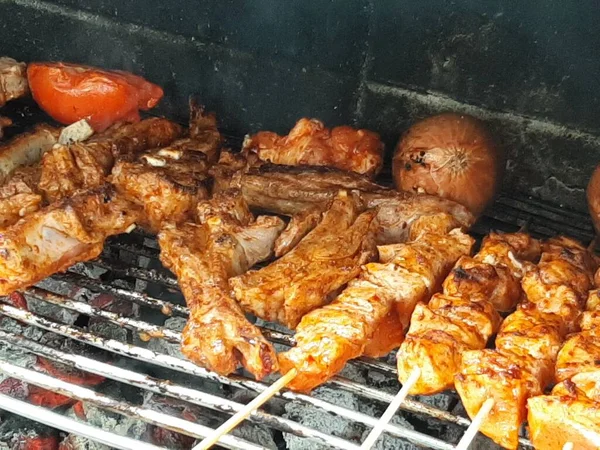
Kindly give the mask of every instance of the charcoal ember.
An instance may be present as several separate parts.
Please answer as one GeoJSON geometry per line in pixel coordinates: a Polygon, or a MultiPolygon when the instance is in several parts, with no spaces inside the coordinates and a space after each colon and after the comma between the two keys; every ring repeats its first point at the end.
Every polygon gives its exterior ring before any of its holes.
{"type": "MultiPolygon", "coordinates": [[[[377,450],[417,450],[421,448],[404,439],[389,435],[388,433],[382,433],[373,446],[372,449],[377,450]]],[[[413,430],[415,428],[400,415],[396,415],[391,419],[390,423],[405,428],[413,430]]],[[[367,437],[370,432],[370,428],[364,432],[362,437],[363,441],[367,437]]]]}
{"type": "MultiPolygon", "coordinates": [[[[118,314],[124,317],[139,317],[139,305],[127,300],[108,294],[101,293],[93,296],[88,302],[96,308],[118,314]]],[[[129,333],[127,329],[121,326],[95,317],[89,319],[88,327],[89,331],[106,338],[113,339],[123,342],[127,342],[129,333]]]]}
{"type": "MultiPolygon", "coordinates": [[[[492,440],[480,433],[477,434],[469,447],[470,450],[500,450],[503,448],[492,441],[492,440]]],[[[463,436],[466,430],[465,428],[452,425],[449,425],[444,432],[440,434],[440,439],[441,439],[454,445],[458,443],[463,436]]],[[[459,402],[452,411],[453,414],[462,417],[469,418],[461,402],[459,402]]]]}
{"type": "Polygon", "coordinates": [[[77,263],[68,270],[77,274],[85,276],[89,278],[98,279],[103,275],[108,272],[106,269],[102,268],[91,263],[85,264],[87,263],[77,263]]]}
{"type": "MultiPolygon", "coordinates": [[[[85,289],[81,287],[68,282],[53,278],[47,278],[35,284],[36,286],[59,295],[65,296],[69,298],[74,298],[81,294],[85,289]]],[[[27,296],[27,292],[25,295],[27,296]]]]}
{"type": "Polygon", "coordinates": [[[268,449],[277,450],[278,447],[274,439],[273,433],[269,428],[262,425],[249,422],[246,421],[242,423],[231,432],[234,436],[258,444],[263,447],[268,449]]]}
{"type": "Polygon", "coordinates": [[[22,322],[6,317],[0,317],[0,330],[10,333],[14,334],[21,335],[31,340],[38,341],[40,340],[44,333],[44,331],[34,326],[29,326],[22,322]]]}
{"type": "MultiPolygon", "coordinates": [[[[148,342],[148,348],[156,352],[170,355],[178,358],[185,359],[181,352],[180,344],[169,342],[166,339],[154,338],[148,342]]],[[[186,322],[186,319],[182,317],[171,317],[166,319],[163,326],[170,330],[181,332],[185,326],[186,322]]]]}
{"type": "Polygon", "coordinates": [[[61,450],[111,450],[111,448],[105,445],[98,443],[87,438],[83,437],[73,434],[68,434],[60,443],[58,449],[61,450]]]}
{"type": "MultiPolygon", "coordinates": [[[[80,314],[57,305],[40,300],[27,296],[27,302],[29,310],[33,313],[53,320],[66,325],[73,325],[77,320],[80,314]]],[[[65,294],[73,299],[74,295],[65,294]]]]}
{"type": "Polygon", "coordinates": [[[11,450],[57,450],[58,446],[58,431],[42,424],[22,417],[17,415],[9,415],[0,425],[0,448],[5,448],[11,450]]]}
{"type": "MultiPolygon", "coordinates": [[[[35,366],[37,362],[37,357],[31,353],[2,341],[0,341],[0,360],[9,362],[16,366],[24,368],[31,368],[35,366]]],[[[5,382],[9,377],[2,373],[0,373],[0,382],[5,382]]],[[[20,325],[15,323],[16,327],[23,329],[20,325]]]]}
{"type": "MultiPolygon", "coordinates": [[[[144,406],[150,409],[206,426],[215,428],[217,425],[214,419],[214,413],[211,418],[208,412],[196,405],[191,404],[172,398],[151,393],[147,393],[144,399],[144,406]]],[[[150,440],[156,445],[178,449],[189,449],[193,444],[195,439],[183,434],[150,425],[147,433],[150,440]],[[190,439],[192,444],[190,445],[190,439]]]]}
{"type": "MultiPolygon", "coordinates": [[[[365,427],[351,420],[331,414],[319,408],[310,405],[306,405],[293,402],[289,402],[285,407],[286,411],[284,417],[316,430],[358,443],[363,435],[365,427]]],[[[337,390],[326,387],[320,387],[313,392],[313,396],[328,402],[353,410],[358,410],[360,402],[356,396],[352,394],[341,390],[337,390]]],[[[304,438],[298,437],[287,433],[283,434],[288,450],[319,450],[329,448],[320,444],[308,441],[304,438]]]]}
{"type": "Polygon", "coordinates": [[[29,397],[29,388],[28,384],[20,380],[13,378],[6,378],[0,382],[0,393],[11,396],[11,397],[23,400],[29,397]]]}
{"type": "Polygon", "coordinates": [[[21,293],[17,292],[12,292],[14,293],[9,294],[6,298],[7,303],[17,308],[22,309],[28,310],[28,307],[27,302],[25,298],[21,293]]]}

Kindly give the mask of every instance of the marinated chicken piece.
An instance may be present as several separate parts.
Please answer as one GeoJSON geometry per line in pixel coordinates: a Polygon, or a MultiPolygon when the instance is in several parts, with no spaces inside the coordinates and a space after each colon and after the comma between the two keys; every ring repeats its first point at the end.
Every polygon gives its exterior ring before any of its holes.
{"type": "Polygon", "coordinates": [[[259,160],[276,164],[295,166],[300,165],[329,166],[344,170],[375,177],[382,168],[384,147],[378,134],[364,129],[357,130],[347,126],[336,127],[331,130],[325,127],[323,123],[315,119],[301,118],[287,136],[280,136],[272,132],[260,132],[245,139],[243,147],[243,153],[255,153],[259,160]]]}
{"type": "Polygon", "coordinates": [[[12,58],[4,57],[0,57],[0,108],[9,101],[15,99],[25,96],[29,91],[26,72],[26,64],[18,62],[12,58]]]}
{"type": "Polygon", "coordinates": [[[180,136],[182,131],[179,125],[164,119],[152,118],[133,124],[117,126],[95,136],[83,143],[76,143],[69,145],[56,145],[42,157],[41,177],[39,187],[48,202],[54,202],[72,196],[79,192],[96,188],[104,184],[117,156],[134,154],[150,148],[164,147],[180,136]]]}
{"type": "Polygon", "coordinates": [[[459,373],[455,379],[455,386],[470,417],[474,417],[488,398],[493,398],[495,403],[479,430],[505,448],[516,449],[518,445],[519,428],[527,416],[527,399],[542,394],[545,388],[553,381],[557,354],[567,332],[575,328],[573,322],[578,316],[577,306],[583,304],[585,292],[589,289],[596,264],[591,254],[580,243],[563,237],[550,240],[542,244],[542,255],[537,266],[529,264],[521,284],[528,300],[514,313],[506,318],[497,336],[495,350],[468,351],[463,354],[459,373]]]}
{"type": "Polygon", "coordinates": [[[101,253],[105,239],[110,236],[130,231],[140,216],[140,212],[135,206],[118,196],[111,187],[104,186],[96,190],[80,194],[42,209],[0,232],[0,295],[7,295],[15,290],[25,288],[55,273],[63,271],[74,264],[95,258],[101,253]]]}
{"type": "MultiPolygon", "coordinates": [[[[579,373],[594,372],[598,371],[600,374],[600,289],[594,289],[589,292],[584,313],[580,318],[580,332],[570,336],[558,353],[556,364],[556,378],[559,382],[567,380],[579,373]]],[[[596,273],[596,276],[600,273],[599,269],[596,273]]]]}
{"type": "Polygon", "coordinates": [[[10,127],[13,123],[11,119],[6,117],[0,116],[0,141],[4,136],[4,129],[10,127]]]}
{"type": "Polygon", "coordinates": [[[155,234],[159,232],[162,226],[167,222],[180,223],[192,217],[199,201],[208,198],[208,192],[206,188],[208,163],[205,154],[178,149],[176,142],[174,147],[150,151],[136,158],[129,158],[118,161],[113,168],[111,180],[119,192],[131,201],[142,206],[145,213],[144,221],[140,224],[147,230],[155,234]]]}
{"type": "Polygon", "coordinates": [[[230,295],[227,280],[246,271],[253,265],[270,257],[275,239],[285,225],[279,218],[268,216],[259,216],[255,221],[238,191],[216,194],[211,200],[198,205],[198,223],[168,224],[163,227],[158,237],[161,250],[160,258],[164,265],[176,274],[190,311],[188,322],[183,332],[182,352],[191,360],[206,368],[223,375],[234,372],[240,363],[259,380],[278,368],[275,351],[258,329],[248,321],[237,303],[230,295]]]}
{"type": "Polygon", "coordinates": [[[411,318],[411,325],[397,354],[398,374],[401,383],[406,383],[416,366],[421,370],[420,377],[410,390],[412,395],[427,395],[440,392],[454,387],[454,378],[459,369],[462,355],[465,351],[485,348],[490,337],[497,332],[501,322],[499,312],[514,307],[522,294],[520,282],[525,269],[519,258],[539,258],[539,242],[522,233],[508,234],[493,233],[483,240],[480,250],[474,257],[463,256],[443,283],[443,291],[433,296],[428,304],[417,305],[411,318]]]}
{"type": "Polygon", "coordinates": [[[331,378],[342,369],[348,360],[361,356],[381,325],[388,319],[390,313],[395,314],[397,327],[392,335],[397,336],[404,328],[415,304],[431,295],[430,289],[439,285],[457,259],[471,250],[474,240],[458,229],[451,231],[457,224],[450,215],[441,214],[437,216],[428,216],[418,219],[411,233],[413,240],[405,244],[397,244],[380,249],[380,263],[369,263],[363,267],[357,279],[351,281],[343,292],[331,303],[304,316],[297,328],[295,336],[296,346],[289,351],[278,356],[282,374],[295,367],[299,373],[288,386],[294,390],[308,391],[331,378]],[[438,222],[439,229],[420,228],[420,222],[438,222]]]}
{"type": "Polygon", "coordinates": [[[387,355],[392,351],[398,348],[404,340],[405,336],[405,330],[400,320],[398,312],[397,312],[394,306],[377,326],[373,334],[370,338],[363,351],[362,356],[373,358],[379,358],[387,355]]]}
{"type": "Polygon", "coordinates": [[[580,373],[554,387],[551,394],[530,398],[527,403],[530,440],[536,449],[553,450],[562,450],[567,443],[571,443],[574,449],[580,450],[597,450],[600,446],[600,371],[580,373]]]}
{"type": "Polygon", "coordinates": [[[192,107],[192,115],[190,125],[190,137],[176,141],[168,147],[152,150],[136,157],[129,155],[118,161],[113,169],[111,180],[118,190],[130,200],[143,206],[145,213],[145,220],[143,226],[153,233],[157,233],[166,222],[180,223],[192,217],[198,202],[208,197],[207,184],[209,166],[219,158],[221,138],[217,129],[214,115],[204,115],[201,108],[192,107]]]}
{"type": "Polygon", "coordinates": [[[330,296],[359,274],[361,265],[371,260],[376,252],[371,225],[377,212],[365,209],[358,195],[341,190],[318,226],[299,242],[293,250],[263,269],[252,271],[230,280],[230,284],[237,299],[244,309],[266,320],[279,322],[293,329],[304,315],[328,302],[330,296]]]}
{"type": "Polygon", "coordinates": [[[50,150],[57,142],[61,130],[45,125],[38,125],[31,131],[20,135],[16,137],[0,147],[0,185],[4,184],[17,168],[37,164],[41,159],[43,154],[50,150]]]}
{"type": "Polygon", "coordinates": [[[39,166],[26,166],[16,170],[4,185],[0,186],[0,229],[14,224],[22,218],[40,209],[42,206],[43,197],[38,189],[39,178],[40,174],[39,166]]]}
{"type": "Polygon", "coordinates": [[[276,245],[278,255],[284,254],[318,223],[319,211],[324,212],[339,190],[346,189],[359,191],[368,208],[377,208],[376,243],[380,245],[401,242],[407,239],[409,225],[414,219],[423,215],[444,212],[451,214],[465,227],[472,225],[475,219],[463,205],[434,196],[400,193],[380,186],[359,175],[323,167],[287,167],[267,165],[259,168],[252,168],[246,173],[240,173],[243,169],[243,162],[239,159],[227,158],[228,165],[215,171],[216,185],[221,188],[229,183],[239,186],[251,208],[291,216],[292,220],[276,245]]]}

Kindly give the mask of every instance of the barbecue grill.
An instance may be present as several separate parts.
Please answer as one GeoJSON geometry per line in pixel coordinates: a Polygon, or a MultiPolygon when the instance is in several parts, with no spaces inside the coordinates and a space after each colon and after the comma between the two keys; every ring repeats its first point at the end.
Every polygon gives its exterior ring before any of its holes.
{"type": "MultiPolygon", "coordinates": [[[[77,1],[0,0],[0,56],[4,54],[23,60],[42,59],[70,60],[140,72],[165,87],[166,96],[158,113],[183,122],[188,95],[196,94],[222,117],[230,147],[239,149],[244,132],[259,129],[286,129],[301,115],[317,116],[332,123],[354,122],[382,133],[390,149],[399,134],[413,119],[450,108],[485,118],[509,153],[504,189],[493,206],[470,232],[478,238],[492,230],[514,231],[525,224],[534,236],[547,237],[562,233],[588,243],[594,236],[582,192],[592,168],[600,157],[600,140],[594,120],[599,106],[595,96],[585,97],[586,68],[568,68],[567,60],[542,65],[530,34],[521,35],[524,47],[513,57],[508,50],[516,44],[509,30],[523,11],[505,11],[499,6],[484,11],[463,0],[434,12],[420,7],[357,0],[323,5],[318,2],[257,2],[243,10],[215,2],[199,5],[179,0],[163,6],[162,2],[77,1]],[[412,23],[424,44],[412,37],[405,42],[431,58],[427,63],[415,56],[390,57],[396,50],[389,41],[408,37],[408,31],[392,29],[412,23]],[[428,80],[405,67],[413,63],[431,72],[428,80]],[[417,22],[435,19],[441,28],[435,31],[417,22]],[[510,83],[515,64],[522,64],[523,72],[510,83]],[[481,67],[494,60],[495,75],[481,67]],[[542,86],[554,100],[540,98],[542,86]],[[535,51],[532,62],[526,60],[527,51],[535,51]],[[484,60],[476,67],[469,58],[484,60]],[[460,66],[472,71],[466,76],[460,66]]],[[[29,310],[18,308],[5,301],[0,304],[0,405],[0,448],[23,448],[26,436],[56,435],[58,431],[37,426],[46,424],[69,436],[69,448],[95,448],[99,444],[122,449],[189,448],[194,440],[204,438],[274,380],[257,382],[242,371],[231,377],[218,376],[182,358],[178,351],[181,327],[188,312],[174,277],[160,265],[155,237],[136,231],[109,240],[101,257],[43,281],[24,293],[29,310]],[[51,360],[60,368],[107,378],[97,386],[86,386],[42,368],[31,355],[51,360]],[[31,404],[22,390],[33,385],[75,400],[55,409],[31,404]],[[21,435],[8,420],[24,416],[21,435]]],[[[399,389],[394,361],[363,358],[351,362],[343,373],[309,395],[283,391],[218,443],[225,448],[246,450],[319,448],[356,449],[399,389]]],[[[393,421],[386,426],[376,448],[414,448],[453,449],[470,423],[454,392],[407,399],[393,421]]],[[[1,113],[12,118],[16,126],[6,130],[9,137],[47,118],[27,99],[8,104],[1,113]]],[[[294,344],[292,333],[273,324],[258,321],[265,336],[281,349],[294,344]]],[[[546,32],[531,9],[521,6],[527,13],[520,24],[546,32]]],[[[566,17],[567,27],[586,29],[589,19],[566,17]]],[[[481,435],[471,448],[499,448],[481,435]]],[[[575,57],[585,58],[587,46],[574,50],[575,57]]],[[[523,430],[520,448],[532,448],[523,430]]],[[[588,39],[569,37],[564,47],[588,39]]],[[[390,183],[389,164],[382,181],[390,183]]]]}

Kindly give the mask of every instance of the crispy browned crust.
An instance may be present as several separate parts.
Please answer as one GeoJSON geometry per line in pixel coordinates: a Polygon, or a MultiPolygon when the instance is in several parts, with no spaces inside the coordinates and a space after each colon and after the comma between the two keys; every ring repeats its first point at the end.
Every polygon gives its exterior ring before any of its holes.
{"type": "Polygon", "coordinates": [[[0,293],[4,295],[29,286],[57,272],[63,271],[75,263],[93,259],[101,253],[105,239],[109,236],[125,232],[138,220],[140,211],[133,205],[118,196],[112,187],[104,186],[96,190],[80,194],[40,210],[0,232],[0,293]]]}

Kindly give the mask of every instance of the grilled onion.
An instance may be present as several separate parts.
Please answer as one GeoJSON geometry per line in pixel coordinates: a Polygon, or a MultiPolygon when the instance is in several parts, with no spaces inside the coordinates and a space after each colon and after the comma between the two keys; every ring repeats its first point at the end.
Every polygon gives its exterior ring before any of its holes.
{"type": "Polygon", "coordinates": [[[587,187],[586,193],[589,211],[593,221],[594,227],[597,233],[600,233],[600,165],[598,165],[594,171],[587,187]]]}
{"type": "Polygon", "coordinates": [[[399,141],[393,159],[393,174],[396,187],[399,190],[435,195],[455,201],[470,209],[473,214],[478,215],[486,208],[493,199],[501,179],[502,162],[498,151],[482,123],[473,117],[466,115],[447,113],[428,118],[413,125],[399,141]]]}

